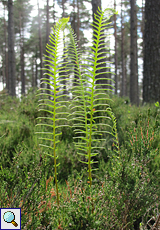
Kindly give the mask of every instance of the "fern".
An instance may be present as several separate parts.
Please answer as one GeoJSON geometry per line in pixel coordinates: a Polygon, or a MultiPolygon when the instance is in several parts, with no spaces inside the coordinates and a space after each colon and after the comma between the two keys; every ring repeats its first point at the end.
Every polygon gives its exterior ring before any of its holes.
{"type": "MultiPolygon", "coordinates": [[[[109,72],[105,72],[106,67],[100,66],[102,58],[106,53],[102,47],[105,46],[105,42],[104,27],[108,27],[110,23],[105,15],[107,10],[101,12],[100,8],[95,17],[98,22],[96,25],[94,23],[92,24],[93,28],[97,35],[94,34],[94,38],[91,46],[89,51],[90,55],[90,59],[83,60],[90,64],[80,66],[79,54],[75,37],[71,28],[67,27],[70,29],[70,33],[71,41],[70,48],[72,52],[72,57],[71,57],[77,66],[77,75],[79,79],[79,84],[72,89],[73,99],[70,105],[72,113],[69,115],[71,120],[75,119],[74,129],[76,135],[78,136],[74,138],[79,140],[74,142],[78,152],[76,152],[88,161],[80,161],[88,165],[88,176],[90,187],[92,184],[92,177],[91,173],[92,171],[91,164],[96,163],[91,159],[99,153],[96,150],[103,148],[91,146],[94,141],[99,142],[105,139],[99,137],[99,139],[95,138],[96,135],[101,136],[102,134],[102,130],[98,130],[98,126],[109,126],[107,120],[112,118],[106,116],[106,109],[100,110],[96,109],[101,106],[104,107],[109,107],[109,105],[105,104],[106,98],[106,93],[98,92],[103,90],[98,88],[99,84],[97,84],[97,76],[101,74],[96,70],[104,70],[103,74],[109,72]],[[95,119],[100,118],[93,115],[98,112],[104,113],[104,115],[100,117],[103,118],[105,123],[96,124],[95,119]],[[90,86],[84,86],[84,82],[86,81],[86,77],[88,78],[87,81],[90,86]],[[99,103],[100,100],[104,101],[104,103],[99,103]],[[86,72],[82,75],[81,72],[86,72]],[[79,109],[77,112],[77,107],[79,109]],[[87,87],[89,90],[88,92],[87,87]]],[[[99,77],[98,80],[105,79],[99,77]]],[[[104,90],[110,90],[108,87],[104,90]]],[[[103,131],[104,133],[108,133],[108,131],[103,131]]],[[[112,130],[112,127],[109,128],[112,130]]],[[[112,87],[111,85],[108,86],[112,87]]]]}
{"type": "Polygon", "coordinates": [[[96,22],[92,24],[95,33],[89,52],[90,55],[88,59],[82,60],[89,64],[82,64],[81,54],[78,48],[76,37],[68,24],[69,18],[60,19],[53,30],[53,34],[50,35],[50,42],[46,47],[49,55],[45,57],[48,64],[45,69],[47,75],[52,79],[44,78],[42,80],[42,84],[48,84],[52,87],[49,89],[40,89],[42,92],[38,95],[46,97],[40,100],[40,109],[50,114],[50,117],[39,117],[40,121],[47,118],[49,123],[43,123],[37,124],[42,126],[44,125],[53,130],[53,132],[37,132],[47,137],[41,137],[42,140],[49,141],[50,145],[42,145],[51,149],[52,149],[54,155],[46,154],[54,158],[55,180],[57,195],[57,202],[59,206],[59,202],[57,172],[57,150],[62,126],[67,126],[69,122],[75,123],[72,126],[75,134],[74,139],[75,146],[79,155],[83,157],[85,160],[79,160],[88,166],[88,176],[90,188],[92,184],[92,164],[95,163],[93,159],[98,154],[98,150],[102,148],[93,146],[93,143],[104,141],[103,133],[108,133],[115,136],[116,141],[116,145],[118,149],[118,142],[116,126],[116,121],[107,101],[108,100],[106,92],[111,90],[112,85],[108,84],[104,84],[103,92],[96,80],[104,80],[104,78],[100,76],[100,70],[108,74],[107,67],[102,66],[104,55],[108,53],[103,48],[105,45],[105,37],[104,28],[111,27],[107,17],[107,10],[102,11],[99,9],[96,16],[96,22]],[[62,89],[64,86],[64,81],[60,79],[60,74],[64,72],[64,67],[69,71],[74,71],[74,76],[77,80],[76,84],[73,84],[73,78],[69,77],[65,80],[69,83],[65,86],[72,85],[70,91],[72,94],[72,101],[62,101],[63,95],[58,95],[62,90],[58,90],[61,83],[62,89]],[[59,54],[60,50],[61,32],[65,27],[68,29],[70,41],[68,47],[68,52],[65,54],[69,61],[65,63],[59,54]],[[59,112],[59,110],[66,106],[69,108],[70,113],[66,112],[59,112]],[[96,123],[96,119],[100,119],[104,122],[96,123]],[[107,130],[101,130],[100,127],[103,125],[107,130]],[[95,115],[100,112],[103,115],[95,115]],[[109,124],[113,121],[113,125],[109,124]],[[61,126],[59,124],[61,120],[61,126]]]}
{"type": "MultiPolygon", "coordinates": [[[[45,140],[51,142],[51,146],[43,145],[41,144],[42,146],[47,147],[53,150],[53,155],[52,155],[45,153],[46,154],[54,158],[55,179],[57,198],[57,202],[59,206],[58,182],[57,177],[57,166],[58,166],[56,161],[57,157],[56,153],[57,151],[57,146],[59,142],[60,142],[58,138],[62,133],[63,132],[58,131],[62,126],[66,126],[66,124],[61,125],[58,125],[58,121],[66,119],[67,118],[63,117],[60,118],[61,112],[57,112],[61,108],[66,106],[64,105],[59,106],[59,103],[57,102],[57,98],[59,98],[59,101],[62,96],[63,95],[58,95],[61,91],[60,89],[58,92],[59,86],[61,82],[58,77],[61,72],[63,72],[63,65],[67,65],[60,58],[59,52],[60,48],[61,30],[63,30],[64,29],[66,24],[69,20],[69,19],[70,18],[66,19],[62,18],[64,19],[60,19],[53,30],[53,34],[50,35],[50,42],[52,45],[47,44],[46,49],[47,47],[47,51],[50,56],[45,55],[46,58],[49,58],[46,60],[48,64],[49,63],[44,70],[46,70],[50,72],[46,74],[51,78],[48,82],[48,78],[44,78],[43,77],[41,85],[45,83],[50,85],[53,89],[42,89],[50,92],[46,93],[43,93],[43,92],[37,95],[50,97],[54,98],[52,100],[47,98],[38,100],[43,103],[38,104],[43,108],[38,109],[44,111],[49,113],[49,114],[53,116],[46,119],[52,120],[52,124],[46,124],[40,123],[36,125],[44,125],[53,128],[53,132],[49,133],[50,132],[42,132],[40,133],[45,135],[46,133],[47,137],[41,138],[39,139],[45,140]],[[46,105],[47,106],[52,109],[49,110],[45,109],[46,105]],[[49,134],[52,137],[48,137],[49,134]]],[[[45,117],[40,117],[36,119],[45,119],[47,118],[45,117]]],[[[62,115],[67,115],[63,113],[62,115]]]]}

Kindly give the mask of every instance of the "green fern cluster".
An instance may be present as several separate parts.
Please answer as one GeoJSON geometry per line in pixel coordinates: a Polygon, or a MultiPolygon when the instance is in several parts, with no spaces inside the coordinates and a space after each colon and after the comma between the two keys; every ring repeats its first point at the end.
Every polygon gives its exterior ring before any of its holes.
{"type": "Polygon", "coordinates": [[[41,134],[46,136],[40,138],[53,144],[46,145],[42,145],[52,149],[53,155],[48,155],[54,158],[55,180],[57,195],[57,202],[59,206],[58,186],[57,177],[57,150],[62,127],[69,125],[72,120],[75,136],[75,145],[78,154],[82,156],[85,161],[81,161],[88,165],[88,176],[90,188],[92,184],[92,172],[93,170],[91,166],[94,162],[93,159],[98,153],[98,149],[103,147],[96,147],[92,143],[104,141],[103,132],[113,135],[116,141],[116,145],[118,148],[118,140],[116,126],[116,121],[106,101],[110,100],[109,96],[106,100],[107,95],[106,92],[112,89],[112,85],[105,82],[102,89],[102,85],[97,84],[97,80],[107,80],[101,77],[102,71],[103,69],[103,74],[108,73],[106,65],[104,68],[104,56],[108,53],[105,49],[105,29],[110,27],[110,23],[107,17],[107,9],[103,11],[99,9],[96,16],[95,14],[96,21],[92,24],[94,33],[92,44],[89,51],[89,57],[82,62],[80,53],[75,35],[69,24],[69,18],[60,19],[55,26],[52,33],[50,35],[50,40],[46,47],[47,48],[48,56],[46,54],[46,69],[45,67],[47,78],[41,79],[42,83],[51,86],[45,89],[41,89],[40,96],[46,96],[46,99],[40,99],[40,109],[50,114],[50,117],[39,117],[40,123],[37,125],[52,127],[53,132],[41,132],[41,134]],[[61,37],[61,33],[66,27],[69,32],[69,46],[62,49],[69,50],[62,56],[60,52],[63,46],[61,37]],[[67,99],[67,94],[64,101],[63,93],[65,87],[70,87],[68,90],[72,93],[72,100],[67,99]],[[104,131],[100,130],[101,125],[107,126],[109,131],[104,131]],[[61,107],[67,107],[68,112],[60,112],[61,107]],[[70,71],[74,71],[74,79],[69,75],[70,71]],[[47,118],[49,122],[47,124],[40,121],[47,118]],[[104,122],[96,123],[96,119],[100,119],[104,122]],[[109,120],[114,123],[111,127],[109,120]],[[68,76],[66,79],[66,73],[68,71],[68,76]],[[102,115],[97,116],[98,112],[102,115]]]}

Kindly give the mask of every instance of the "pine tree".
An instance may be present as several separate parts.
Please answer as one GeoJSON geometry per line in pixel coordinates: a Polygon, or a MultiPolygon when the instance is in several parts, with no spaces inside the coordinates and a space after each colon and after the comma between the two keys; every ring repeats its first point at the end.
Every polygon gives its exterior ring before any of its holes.
{"type": "Polygon", "coordinates": [[[138,86],[138,73],[137,56],[137,17],[136,4],[136,0],[130,0],[131,8],[131,29],[130,27],[131,33],[131,47],[130,54],[131,58],[130,63],[131,72],[130,77],[130,99],[132,104],[138,105],[139,103],[138,86]]]}
{"type": "MultiPolygon", "coordinates": [[[[49,42],[50,27],[49,22],[49,0],[47,0],[46,4],[47,2],[46,9],[46,17],[47,15],[46,19],[47,17],[46,24],[46,44],[50,43],[49,42]]],[[[50,89],[50,85],[48,83],[47,85],[47,89],[50,89]]],[[[47,78],[50,79],[49,75],[46,75],[47,78]]],[[[49,72],[47,69],[46,73],[49,74],[49,72]]],[[[48,63],[50,62],[46,62],[46,65],[50,64],[48,63]]],[[[48,53],[45,54],[48,55],[48,53]]],[[[49,80],[48,81],[49,83],[49,80]]]]}
{"type": "Polygon", "coordinates": [[[29,79],[26,79],[25,68],[26,63],[25,62],[25,39],[26,41],[24,34],[25,36],[25,30],[30,21],[30,19],[29,15],[32,9],[32,6],[30,5],[28,0],[16,0],[14,3],[14,14],[15,34],[19,34],[19,38],[17,35],[16,38],[17,36],[16,42],[17,40],[16,46],[19,46],[20,48],[20,52],[19,56],[20,58],[17,57],[18,60],[19,58],[19,63],[17,63],[20,67],[20,75],[18,70],[17,72],[18,76],[17,75],[17,80],[20,80],[21,78],[21,95],[25,95],[26,87],[26,81],[29,79]]]}
{"type": "Polygon", "coordinates": [[[14,42],[14,25],[13,8],[13,0],[8,0],[8,83],[8,87],[7,89],[9,93],[11,96],[15,96],[16,95],[15,86],[15,59],[14,42]]]}
{"type": "MultiPolygon", "coordinates": [[[[118,86],[117,71],[117,26],[116,21],[117,17],[115,13],[114,15],[114,31],[115,45],[115,59],[114,57],[115,63],[115,94],[117,94],[118,86]]],[[[116,0],[114,0],[114,9],[116,12],[116,0]]]]}
{"type": "Polygon", "coordinates": [[[158,0],[146,0],[145,7],[145,20],[144,41],[144,66],[143,87],[143,101],[146,102],[154,102],[159,101],[160,103],[160,50],[160,19],[159,15],[160,9],[160,1],[158,0]]]}
{"type": "Polygon", "coordinates": [[[125,36],[124,32],[125,33],[124,21],[123,8],[123,1],[121,0],[121,53],[122,69],[122,81],[121,92],[121,96],[126,96],[126,78],[125,63],[125,54],[124,45],[125,39],[124,34],[125,36]]]}
{"type": "MultiPolygon", "coordinates": [[[[40,58],[40,79],[42,79],[43,75],[43,53],[42,40],[41,25],[41,19],[40,14],[39,3],[37,0],[38,12],[38,21],[39,35],[39,44],[40,58]]],[[[44,86],[42,83],[41,85],[42,89],[44,86]]]]}

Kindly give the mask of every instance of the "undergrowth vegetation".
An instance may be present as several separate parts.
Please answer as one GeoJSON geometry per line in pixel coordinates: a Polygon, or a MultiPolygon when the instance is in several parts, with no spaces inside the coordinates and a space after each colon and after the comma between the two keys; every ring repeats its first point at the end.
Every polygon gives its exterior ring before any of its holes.
{"type": "MultiPolygon", "coordinates": [[[[12,99],[8,97],[0,98],[0,172],[1,184],[0,207],[5,208],[10,207],[14,208],[21,207],[22,217],[22,229],[111,229],[139,229],[140,224],[142,229],[147,229],[145,225],[150,218],[154,215],[154,207],[160,208],[160,166],[160,107],[153,105],[144,105],[138,108],[130,104],[128,100],[112,96],[112,100],[109,104],[117,119],[117,129],[119,141],[119,156],[115,150],[114,142],[108,133],[103,134],[104,141],[95,143],[95,147],[101,146],[105,147],[93,159],[98,162],[93,166],[97,169],[92,176],[92,188],[90,191],[87,171],[84,164],[80,162],[73,143],[74,131],[69,127],[63,127],[58,150],[58,175],[60,206],[56,201],[56,196],[54,176],[54,160],[45,154],[47,148],[39,147],[36,134],[35,136],[37,117],[47,117],[44,111],[38,111],[38,100],[35,94],[30,93],[22,99],[12,99]]],[[[49,131],[47,127],[43,127],[44,131],[49,131]]],[[[51,154],[51,150],[49,148],[46,153],[51,154]]],[[[156,218],[152,223],[156,222],[156,218]]]]}
{"type": "MultiPolygon", "coordinates": [[[[45,71],[44,76],[41,80],[42,87],[37,90],[36,94],[30,93],[21,99],[1,98],[1,125],[0,130],[1,172],[2,184],[1,207],[20,207],[22,211],[22,229],[134,229],[146,229],[146,225],[151,218],[152,212],[146,215],[151,207],[159,207],[160,187],[159,155],[160,143],[159,104],[139,107],[131,106],[128,100],[112,96],[112,84],[106,81],[113,79],[104,78],[103,74],[108,74],[108,68],[104,59],[108,52],[104,49],[106,36],[104,30],[111,27],[107,15],[108,9],[103,11],[99,9],[92,24],[93,30],[92,44],[89,48],[89,56],[83,60],[73,31],[68,23],[69,18],[59,19],[52,31],[49,42],[46,46],[47,54],[45,58],[45,71]],[[60,33],[65,31],[67,27],[69,39],[66,44],[60,33]],[[60,55],[62,43],[64,46],[64,58],[60,55]],[[63,93],[67,87],[68,94],[63,93]],[[70,76],[71,71],[75,76],[70,76]],[[38,101],[35,95],[39,97],[38,101]]],[[[160,214],[155,218],[154,228],[157,223],[160,214]]]]}

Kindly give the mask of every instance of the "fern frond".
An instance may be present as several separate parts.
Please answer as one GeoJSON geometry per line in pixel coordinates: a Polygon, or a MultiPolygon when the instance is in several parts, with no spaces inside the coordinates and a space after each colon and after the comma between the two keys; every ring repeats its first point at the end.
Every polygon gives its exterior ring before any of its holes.
{"type": "Polygon", "coordinates": [[[45,77],[41,79],[43,84],[49,85],[50,89],[41,89],[39,90],[43,90],[38,96],[48,97],[47,98],[41,99],[39,104],[40,108],[39,111],[43,111],[48,113],[52,115],[52,117],[39,117],[40,121],[44,119],[49,119],[53,124],[40,123],[36,126],[43,126],[48,128],[52,128],[52,133],[48,132],[36,132],[41,134],[48,135],[45,137],[40,137],[41,140],[49,141],[50,145],[41,144],[41,146],[46,147],[52,150],[52,154],[46,153],[49,156],[54,158],[55,180],[57,196],[57,202],[59,206],[59,199],[57,177],[57,161],[56,163],[57,156],[56,152],[57,150],[57,146],[59,142],[59,137],[62,133],[61,130],[62,126],[67,126],[67,118],[68,113],[60,110],[66,106],[61,100],[61,106],[57,101],[63,96],[58,94],[63,90],[59,90],[59,86],[63,86],[63,81],[59,77],[64,71],[64,67],[68,63],[63,60],[66,54],[62,58],[60,54],[61,44],[61,32],[64,28],[69,19],[60,19],[56,24],[52,32],[53,32],[50,36],[49,44],[46,45],[46,51],[49,55],[44,55],[46,59],[43,61],[47,61],[46,62],[44,70],[47,70],[47,72],[43,74],[49,77],[47,78],[45,77]],[[65,124],[59,124],[60,121],[65,121],[65,124]],[[53,139],[47,137],[52,134],[53,139]],[[44,90],[47,91],[44,94],[44,90]]]}
{"type": "MultiPolygon", "coordinates": [[[[106,17],[106,11],[101,11],[100,8],[95,17],[96,21],[92,23],[93,29],[93,36],[92,45],[88,51],[90,55],[88,59],[83,59],[83,61],[87,63],[82,64],[79,59],[80,57],[76,39],[71,29],[68,27],[72,33],[70,33],[71,41],[70,48],[72,61],[76,63],[78,78],[78,83],[75,87],[74,84],[71,91],[73,95],[73,99],[70,108],[72,112],[68,118],[73,122],[74,131],[76,136],[72,139],[76,140],[75,145],[78,151],[77,153],[85,157],[88,162],[80,161],[88,165],[88,169],[90,185],[90,187],[92,183],[92,179],[91,172],[92,170],[91,165],[95,162],[91,159],[99,153],[92,153],[94,147],[92,142],[98,142],[104,140],[103,135],[105,133],[112,135],[112,126],[107,122],[113,120],[110,116],[107,116],[106,109],[110,106],[105,102],[111,99],[104,93],[98,91],[102,91],[101,86],[99,90],[98,87],[97,80],[113,80],[100,75],[108,73],[108,68],[104,59],[104,55],[109,54],[104,48],[106,44],[105,40],[106,34],[103,29],[110,28],[110,23],[106,17]],[[96,119],[102,120],[103,118],[104,123],[99,122],[99,124],[96,123],[96,119]],[[105,130],[98,130],[102,125],[108,129],[105,130]],[[85,86],[85,83],[88,83],[88,86],[85,86]],[[98,109],[102,107],[105,109],[98,109]]],[[[108,86],[103,91],[111,91],[112,86],[108,83],[104,83],[103,86],[108,86]]]]}

